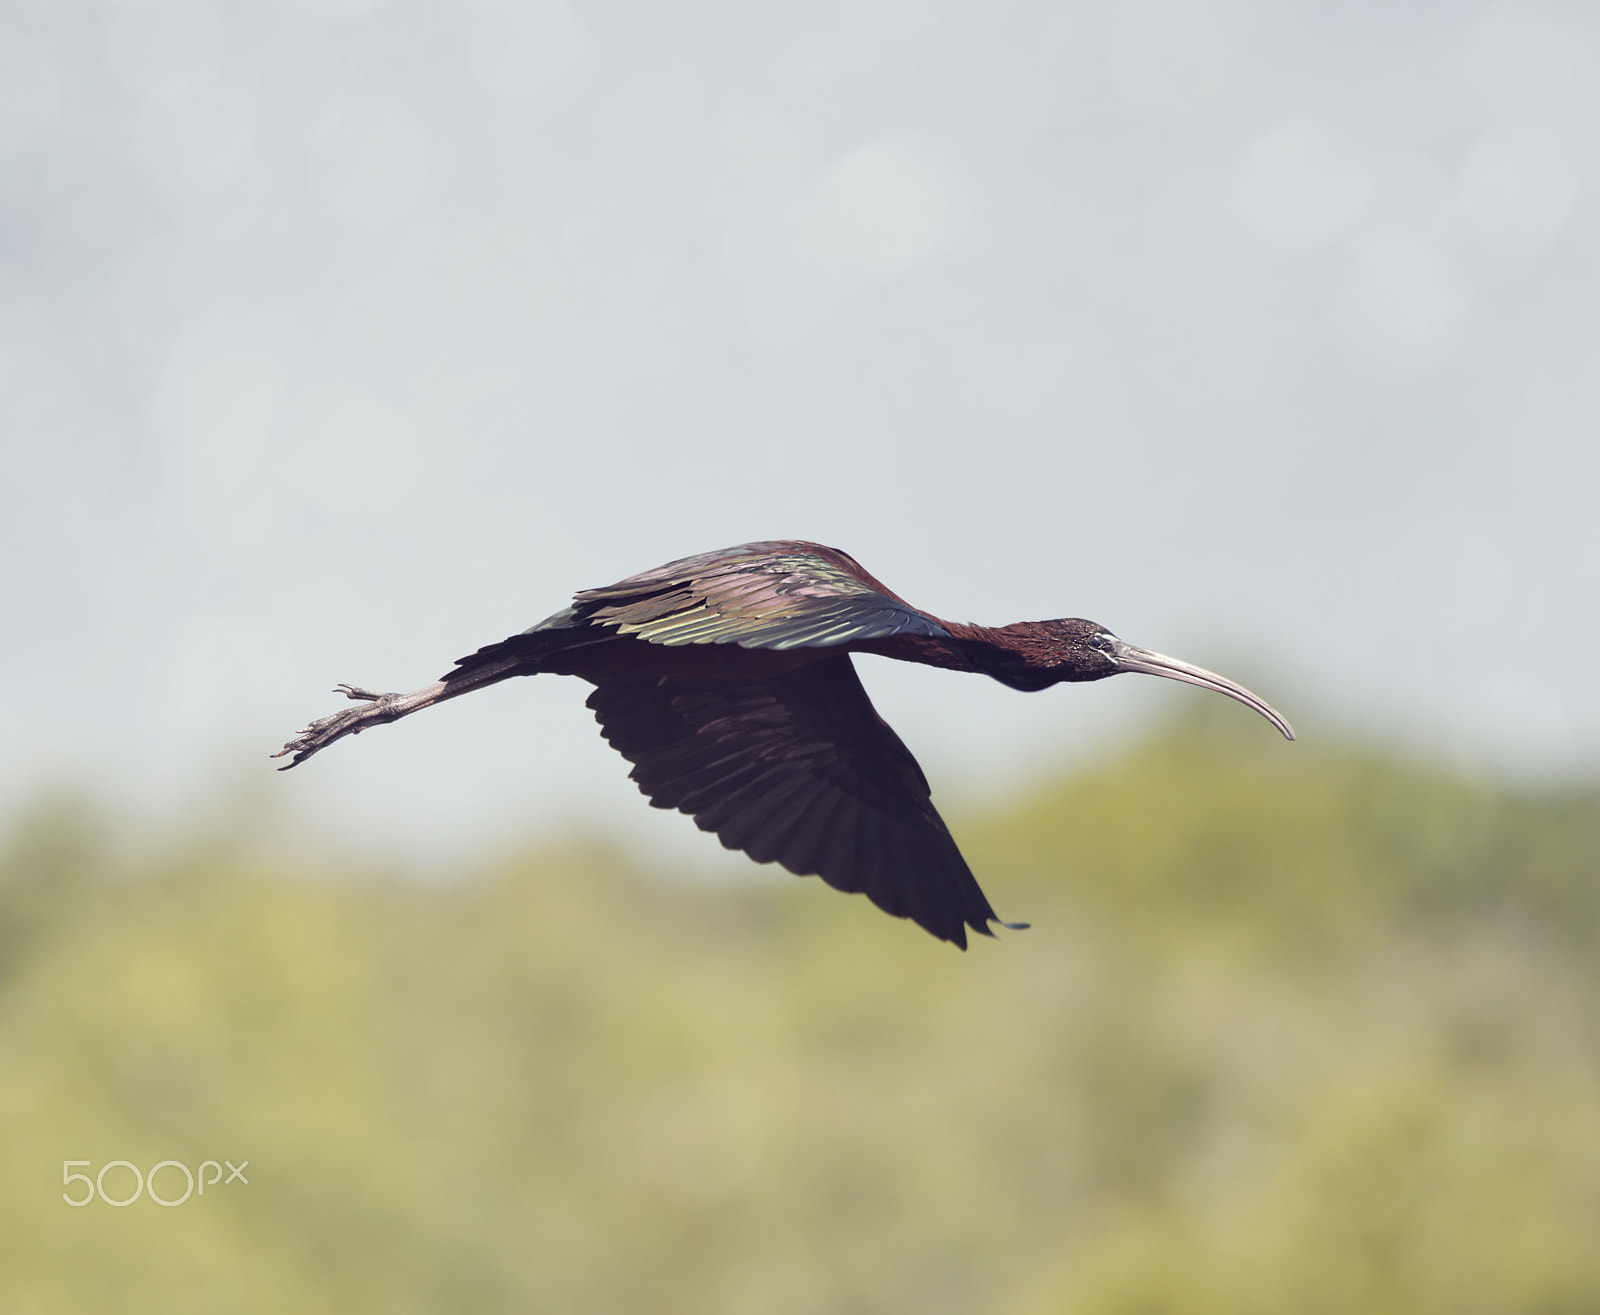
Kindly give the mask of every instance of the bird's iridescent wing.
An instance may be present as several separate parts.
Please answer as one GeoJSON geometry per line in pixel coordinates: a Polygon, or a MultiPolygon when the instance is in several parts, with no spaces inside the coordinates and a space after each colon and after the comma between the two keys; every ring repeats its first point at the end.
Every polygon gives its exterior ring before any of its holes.
{"type": "Polygon", "coordinates": [[[746,679],[635,675],[604,677],[588,700],[608,742],[636,765],[631,775],[654,806],[692,814],[698,826],[759,862],[776,861],[798,875],[816,874],[841,891],[864,892],[877,906],[965,949],[967,928],[986,934],[995,915],[932,803],[926,780],[908,749],[874,710],[847,655],[841,654],[777,676],[746,679]]]}
{"type": "Polygon", "coordinates": [[[550,621],[611,627],[618,633],[659,645],[726,644],[777,650],[828,646],[900,635],[948,636],[942,625],[890,593],[845,553],[800,540],[753,543],[683,559],[604,587],[577,593],[571,610],[550,621]]]}

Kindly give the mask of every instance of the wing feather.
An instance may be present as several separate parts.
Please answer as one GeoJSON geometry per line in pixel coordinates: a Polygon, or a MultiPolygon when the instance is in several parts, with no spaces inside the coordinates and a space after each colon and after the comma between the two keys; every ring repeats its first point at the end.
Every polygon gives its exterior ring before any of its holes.
{"type": "Polygon", "coordinates": [[[754,543],[682,559],[601,588],[575,594],[571,622],[614,628],[615,632],[659,645],[728,644],[764,649],[821,648],[900,635],[949,636],[940,622],[897,598],[841,551],[797,540],[754,543]]]}
{"type": "MultiPolygon", "coordinates": [[[[842,801],[841,795],[835,791],[823,792],[795,823],[780,854],[779,862],[791,871],[800,874],[822,874],[821,851],[827,828],[842,801]]],[[[858,893],[863,889],[860,877],[852,867],[844,867],[830,874],[832,884],[838,889],[851,893],[858,893]]]]}
{"type": "Polygon", "coordinates": [[[792,834],[827,787],[823,782],[796,776],[797,785],[786,795],[776,791],[764,800],[753,803],[718,834],[725,842],[746,853],[757,862],[776,862],[792,834]],[[741,842],[734,837],[747,834],[748,840],[741,842]]]}
{"type": "Polygon", "coordinates": [[[760,862],[776,861],[799,875],[817,874],[837,889],[865,893],[875,904],[894,915],[912,918],[933,934],[965,947],[968,929],[986,934],[995,915],[933,805],[925,778],[907,748],[874,711],[846,653],[781,674],[750,678],[629,674],[600,677],[589,701],[606,739],[635,765],[631,776],[655,806],[689,813],[699,826],[760,862]]]}
{"type": "Polygon", "coordinates": [[[821,787],[810,785],[793,776],[774,784],[766,793],[744,800],[718,827],[717,834],[731,847],[746,852],[759,861],[771,861],[774,855],[763,842],[765,836],[782,834],[811,802],[821,787]]]}

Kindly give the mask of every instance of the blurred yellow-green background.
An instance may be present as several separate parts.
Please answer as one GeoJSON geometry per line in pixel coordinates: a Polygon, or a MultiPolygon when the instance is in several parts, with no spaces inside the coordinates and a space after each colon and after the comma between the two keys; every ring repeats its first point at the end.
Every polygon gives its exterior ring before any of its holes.
{"type": "Polygon", "coordinates": [[[0,0],[0,1315],[102,1311],[1227,1313],[1600,1313],[1600,787],[1600,443],[1600,7],[1591,0],[803,0],[0,0]],[[511,681],[273,776],[265,754],[334,704],[334,682],[408,690],[592,588],[690,553],[780,536],[837,544],[920,609],[985,624],[1074,615],[1248,683],[1303,731],[1293,746],[1235,705],[1190,716],[1178,686],[1140,677],[1022,697],[990,681],[867,658],[865,687],[914,752],[997,909],[1035,926],[959,953],[849,897],[728,857],[684,819],[646,809],[569,681],[511,681]],[[176,1206],[63,1202],[113,1161],[103,1185],[118,1200],[150,1169],[169,1200],[205,1161],[249,1166],[176,1206]]]}
{"type": "MultiPolygon", "coordinates": [[[[1138,749],[954,824],[998,908],[1035,926],[959,952],[853,899],[766,868],[734,882],[642,868],[622,852],[580,842],[522,849],[472,872],[402,873],[267,843],[246,812],[156,836],[110,822],[81,801],[44,801],[8,833],[0,876],[0,1231],[5,1311],[1085,1312],[1574,1312],[1600,1310],[1600,795],[1589,788],[1512,792],[1315,737],[1291,748],[1236,721],[1195,716],[1138,749]],[[247,1176],[174,1206],[63,1203],[63,1160],[161,1162],[248,1161],[247,1176]]],[[[134,1189],[119,1167],[103,1180],[112,1198],[134,1189]]],[[[181,1196],[182,1173],[167,1168],[158,1191],[181,1196]]]]}

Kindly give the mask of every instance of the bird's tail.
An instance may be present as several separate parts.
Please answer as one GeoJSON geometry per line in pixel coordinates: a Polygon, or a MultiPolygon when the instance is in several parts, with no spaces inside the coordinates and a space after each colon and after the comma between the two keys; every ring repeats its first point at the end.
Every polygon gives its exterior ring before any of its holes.
{"type": "Polygon", "coordinates": [[[585,627],[551,624],[565,618],[564,612],[529,630],[481,648],[474,653],[457,660],[452,670],[441,676],[441,682],[451,689],[451,696],[517,675],[537,674],[544,669],[544,660],[585,638],[585,627]]]}

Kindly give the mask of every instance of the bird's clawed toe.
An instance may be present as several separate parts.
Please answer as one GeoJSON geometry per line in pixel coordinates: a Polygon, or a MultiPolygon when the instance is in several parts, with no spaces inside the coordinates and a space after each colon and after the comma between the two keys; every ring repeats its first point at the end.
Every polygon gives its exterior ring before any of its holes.
{"type": "Polygon", "coordinates": [[[366,726],[393,720],[396,714],[384,715],[385,711],[404,696],[395,692],[382,693],[342,683],[334,692],[346,694],[349,699],[361,702],[365,706],[345,710],[311,722],[302,732],[271,757],[276,758],[293,754],[292,761],[278,770],[285,770],[303,761],[321,749],[346,735],[359,734],[366,726]]]}
{"type": "Polygon", "coordinates": [[[394,698],[399,696],[393,693],[384,694],[361,687],[357,687],[346,683],[342,683],[334,688],[334,693],[342,693],[350,700],[377,702],[387,698],[394,698]]]}

